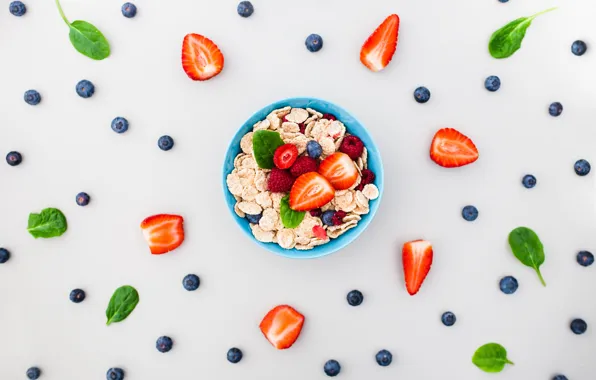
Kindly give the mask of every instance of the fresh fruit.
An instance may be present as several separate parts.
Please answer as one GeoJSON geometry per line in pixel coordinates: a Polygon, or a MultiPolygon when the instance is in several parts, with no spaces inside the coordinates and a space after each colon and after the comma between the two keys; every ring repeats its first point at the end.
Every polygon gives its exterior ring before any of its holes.
{"type": "Polygon", "coordinates": [[[38,91],[34,90],[27,90],[24,94],[24,100],[27,104],[32,105],[36,105],[40,103],[41,101],[41,96],[38,91]]]}
{"type": "Polygon", "coordinates": [[[120,134],[126,132],[128,129],[129,125],[128,120],[122,117],[117,117],[115,118],[114,118],[111,124],[111,129],[115,132],[120,134]]]}
{"type": "Polygon", "coordinates": [[[344,223],[343,219],[347,214],[347,213],[341,210],[339,210],[334,213],[332,220],[334,226],[338,226],[344,223]]]}
{"type": "Polygon", "coordinates": [[[287,169],[291,167],[294,163],[298,157],[298,151],[296,146],[292,144],[285,144],[278,147],[275,151],[273,159],[276,167],[280,169],[287,169]]]}
{"type": "Polygon", "coordinates": [[[422,86],[415,89],[414,94],[414,99],[419,103],[423,104],[429,101],[431,94],[428,88],[422,86]]]}
{"type": "Polygon", "coordinates": [[[518,282],[516,278],[512,276],[504,276],[500,281],[499,286],[501,291],[505,294],[512,294],[516,292],[518,288],[518,282]]]}
{"type": "Polygon", "coordinates": [[[549,109],[549,114],[554,117],[556,117],[560,116],[563,110],[563,107],[561,103],[559,102],[554,102],[550,104],[549,109]]]}
{"type": "Polygon", "coordinates": [[[449,327],[454,325],[456,321],[456,317],[455,314],[449,311],[442,314],[441,319],[442,323],[446,326],[449,327]]]}
{"type": "Polygon", "coordinates": [[[299,337],[305,319],[303,315],[290,306],[286,305],[280,305],[268,312],[259,325],[261,331],[268,341],[277,349],[286,349],[292,346],[299,337]]]}
{"type": "MultiPolygon", "coordinates": [[[[582,266],[587,267],[593,264],[594,262],[594,256],[591,252],[587,251],[579,251],[577,255],[577,262],[582,266]]],[[[1,260],[0,258],[0,262],[1,264],[1,260]]]]}
{"type": "Polygon", "coordinates": [[[375,173],[368,169],[363,169],[361,172],[361,181],[357,187],[356,186],[356,190],[358,190],[362,191],[365,185],[373,183],[375,179],[375,173]]]}
{"type": "Polygon", "coordinates": [[[353,290],[348,293],[346,298],[349,305],[354,306],[358,306],[362,304],[364,298],[362,293],[358,290],[353,290]]]}
{"type": "Polygon", "coordinates": [[[158,146],[161,150],[166,151],[168,151],[172,149],[174,145],[174,141],[173,138],[167,135],[163,135],[165,136],[161,136],[158,140],[158,146]]]}
{"type": "Polygon", "coordinates": [[[357,160],[362,154],[364,148],[364,144],[359,137],[352,135],[347,135],[343,140],[339,148],[339,151],[346,154],[353,160],[357,160]]]}
{"type": "Polygon", "coordinates": [[[88,98],[92,96],[93,96],[95,89],[94,84],[88,80],[82,80],[77,83],[77,84],[75,88],[78,95],[83,98],[88,98]]]}
{"type": "Polygon", "coordinates": [[[338,361],[334,360],[328,360],[324,365],[324,371],[326,375],[330,377],[334,377],[338,375],[341,371],[341,367],[338,361]]]}
{"type": "Polygon", "coordinates": [[[298,177],[291,188],[289,204],[291,209],[295,211],[306,211],[319,208],[330,202],[335,196],[335,190],[329,181],[321,175],[315,172],[309,172],[298,177]]]}
{"type": "Polygon", "coordinates": [[[591,169],[591,165],[588,161],[584,159],[579,159],[574,165],[574,169],[577,175],[580,176],[585,176],[589,173],[591,169]]]}
{"type": "Polygon", "coordinates": [[[200,279],[197,275],[193,274],[189,274],[184,277],[182,282],[183,284],[184,289],[188,291],[194,291],[198,289],[200,285],[200,279]]]}
{"type": "Polygon", "coordinates": [[[317,238],[323,240],[327,239],[327,235],[326,230],[322,227],[318,225],[314,225],[312,229],[313,235],[317,238]]]}
{"type": "Polygon", "coordinates": [[[3,264],[7,262],[10,258],[10,253],[8,250],[4,248],[0,248],[0,264],[3,264]]]}
{"type": "Polygon", "coordinates": [[[332,121],[337,120],[337,119],[333,114],[325,113],[324,115],[323,113],[322,119],[326,119],[332,121]]]}
{"type": "Polygon", "coordinates": [[[321,218],[324,224],[328,226],[333,226],[333,217],[335,213],[336,212],[332,210],[328,210],[324,212],[323,211],[321,218]]]}
{"type": "Polygon", "coordinates": [[[37,367],[31,367],[27,370],[26,374],[27,378],[31,380],[35,380],[40,378],[39,377],[41,376],[41,370],[37,367]]]}
{"type": "Polygon", "coordinates": [[[463,166],[475,162],[479,156],[477,148],[469,138],[453,128],[443,128],[436,132],[431,144],[430,153],[431,159],[440,166],[450,168],[463,166]]]}
{"type": "Polygon", "coordinates": [[[502,3],[506,3],[510,0],[497,0],[502,3]]]}
{"type": "Polygon", "coordinates": [[[186,35],[183,41],[182,54],[182,65],[185,72],[192,80],[204,81],[212,78],[220,73],[224,66],[224,56],[214,42],[201,35],[192,33],[186,35]]]}
{"type": "Polygon", "coordinates": [[[307,144],[306,148],[308,156],[313,158],[316,159],[320,157],[322,153],[322,148],[320,144],[316,141],[314,140],[309,140],[307,144]]]}
{"type": "Polygon", "coordinates": [[[433,259],[433,250],[430,242],[422,240],[416,240],[414,241],[406,242],[403,247],[402,254],[405,282],[407,290],[410,295],[415,295],[419,290],[431,267],[433,259]]]}
{"type": "Polygon", "coordinates": [[[74,303],[79,303],[83,301],[85,299],[86,295],[85,291],[81,289],[76,289],[72,290],[69,296],[70,301],[71,301],[74,303]]]}
{"type": "Polygon", "coordinates": [[[135,4],[128,2],[124,4],[123,4],[121,8],[122,13],[124,17],[128,18],[132,18],[136,16],[137,10],[137,8],[135,4]]]}
{"type": "Polygon", "coordinates": [[[321,217],[322,213],[321,209],[317,208],[319,209],[314,209],[309,211],[310,215],[314,217],[321,217]]]}
{"type": "Polygon", "coordinates": [[[254,215],[249,214],[245,214],[246,219],[250,222],[248,223],[258,224],[262,216],[262,213],[254,215]]]}
{"type": "Polygon", "coordinates": [[[241,350],[235,347],[228,349],[227,356],[227,360],[230,362],[235,364],[241,361],[243,354],[241,350]]]}
{"type": "Polygon", "coordinates": [[[324,159],[319,166],[318,172],[329,181],[336,190],[344,190],[350,188],[357,181],[359,173],[352,159],[346,153],[337,152],[324,159]]]}
{"type": "Polygon", "coordinates": [[[497,76],[490,76],[486,78],[485,83],[485,87],[488,91],[492,92],[496,92],[500,88],[501,84],[500,78],[497,76]]]}
{"type": "Polygon", "coordinates": [[[171,338],[167,336],[162,336],[157,339],[156,343],[156,347],[159,352],[164,353],[168,352],[172,349],[173,345],[173,342],[171,338]]]}
{"type": "Polygon", "coordinates": [[[537,183],[537,181],[534,175],[528,174],[529,175],[525,175],[522,179],[522,183],[524,187],[529,189],[534,187],[537,183]]]}
{"type": "Polygon", "coordinates": [[[109,380],[123,380],[125,375],[124,371],[120,368],[111,368],[107,371],[106,375],[106,379],[109,380]]]}
{"type": "Polygon", "coordinates": [[[551,379],[554,380],[568,380],[568,378],[566,376],[559,374],[555,376],[551,379]]]}
{"type": "Polygon", "coordinates": [[[296,160],[290,169],[290,173],[296,178],[304,174],[311,172],[317,172],[318,164],[317,160],[311,157],[307,156],[299,156],[296,160]]]}
{"type": "Polygon", "coordinates": [[[90,196],[86,193],[85,192],[81,192],[76,195],[76,201],[77,205],[81,206],[85,206],[89,204],[90,200],[90,196]]]}
{"type": "Polygon", "coordinates": [[[477,219],[478,215],[478,211],[476,207],[471,205],[467,205],[469,206],[465,206],[462,210],[462,217],[467,221],[473,221],[477,219]]]}
{"type": "Polygon", "coordinates": [[[387,66],[390,62],[395,52],[397,44],[400,19],[395,13],[386,18],[383,22],[368,38],[362,47],[360,54],[360,59],[363,64],[373,72],[378,72],[387,66]]]}
{"type": "Polygon", "coordinates": [[[6,162],[11,166],[15,166],[19,165],[22,161],[22,156],[19,152],[13,151],[12,151],[8,153],[6,157],[6,162]]]}
{"type": "Polygon", "coordinates": [[[587,328],[587,323],[582,319],[573,319],[570,325],[570,328],[573,333],[577,335],[580,335],[586,332],[587,328]]]}
{"type": "Polygon", "coordinates": [[[254,12],[254,8],[251,2],[249,1],[242,1],[238,4],[237,8],[237,12],[240,16],[245,18],[250,17],[253,13],[254,12]]]}
{"type": "Polygon", "coordinates": [[[392,362],[392,353],[387,350],[382,350],[377,353],[375,357],[376,361],[380,366],[384,367],[389,366],[392,362]]]}
{"type": "Polygon", "coordinates": [[[580,40],[578,40],[573,42],[571,49],[572,53],[577,56],[582,56],[587,50],[587,46],[585,42],[580,40]]]}
{"type": "Polygon", "coordinates": [[[25,4],[20,1],[14,1],[9,4],[9,10],[11,14],[18,17],[23,16],[26,12],[26,8],[25,4]]]}
{"type": "Polygon", "coordinates": [[[268,180],[268,190],[271,192],[287,192],[291,190],[294,183],[296,179],[291,175],[289,171],[279,169],[275,167],[271,169],[271,171],[268,180]]]}
{"type": "Polygon", "coordinates": [[[311,34],[306,38],[305,43],[305,45],[307,49],[311,52],[318,52],[323,46],[323,40],[321,36],[317,34],[311,34]]]}
{"type": "Polygon", "coordinates": [[[180,215],[159,214],[148,217],[141,222],[141,227],[144,236],[148,244],[152,254],[163,254],[172,251],[181,245],[184,239],[183,219],[180,215]]]}

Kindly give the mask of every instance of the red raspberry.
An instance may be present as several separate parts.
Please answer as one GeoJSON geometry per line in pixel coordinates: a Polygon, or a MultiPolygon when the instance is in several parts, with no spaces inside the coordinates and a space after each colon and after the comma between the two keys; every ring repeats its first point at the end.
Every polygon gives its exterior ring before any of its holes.
{"type": "Polygon", "coordinates": [[[339,225],[343,224],[343,219],[347,214],[346,212],[339,210],[341,211],[336,211],[333,217],[332,216],[332,221],[335,226],[339,226],[339,225]]]}
{"type": "Polygon", "coordinates": [[[272,192],[289,192],[291,189],[295,179],[288,171],[279,169],[274,167],[271,171],[268,181],[268,190],[272,192]]]}
{"type": "Polygon", "coordinates": [[[348,155],[353,160],[357,160],[362,154],[364,148],[364,144],[358,137],[353,135],[349,135],[344,138],[340,146],[339,151],[344,153],[348,155]]]}
{"type": "Polygon", "coordinates": [[[314,217],[320,217],[322,214],[322,212],[320,208],[319,209],[315,209],[310,211],[310,215],[314,217]]]}
{"type": "Polygon", "coordinates": [[[290,169],[290,173],[295,177],[298,177],[303,174],[310,172],[316,172],[318,167],[318,163],[314,158],[306,156],[302,156],[298,158],[290,169]]]}
{"type": "Polygon", "coordinates": [[[334,115],[326,113],[327,114],[323,114],[322,119],[325,119],[333,121],[338,119],[334,116],[334,115]]]}
{"type": "Polygon", "coordinates": [[[300,133],[305,134],[305,130],[306,126],[304,123],[300,123],[299,125],[300,133]]]}
{"type": "Polygon", "coordinates": [[[375,179],[375,175],[372,171],[367,169],[363,169],[361,175],[361,180],[360,184],[356,187],[356,190],[358,190],[362,191],[364,186],[367,184],[369,184],[373,183],[375,179]]]}

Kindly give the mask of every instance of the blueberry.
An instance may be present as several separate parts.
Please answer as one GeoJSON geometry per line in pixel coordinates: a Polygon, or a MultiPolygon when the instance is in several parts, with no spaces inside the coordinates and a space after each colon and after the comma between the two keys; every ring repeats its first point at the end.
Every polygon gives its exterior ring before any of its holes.
{"type": "Polygon", "coordinates": [[[376,360],[379,365],[384,367],[389,366],[392,362],[392,353],[386,350],[380,350],[376,355],[376,360]]]}
{"type": "Polygon", "coordinates": [[[37,367],[32,367],[28,369],[26,373],[27,378],[31,380],[35,380],[39,378],[41,375],[41,370],[37,367]]]}
{"type": "Polygon", "coordinates": [[[571,322],[570,327],[572,332],[577,335],[580,335],[586,332],[587,328],[587,323],[582,319],[575,319],[571,322]]]}
{"type": "Polygon", "coordinates": [[[128,18],[132,18],[136,16],[137,10],[137,8],[135,4],[128,2],[124,4],[123,4],[121,8],[122,13],[124,17],[128,18]]]}
{"type": "Polygon", "coordinates": [[[76,195],[76,201],[77,205],[81,206],[85,206],[89,204],[90,198],[90,197],[87,193],[83,192],[81,192],[76,195]]]}
{"type": "Polygon", "coordinates": [[[123,133],[127,131],[129,126],[128,120],[122,117],[115,117],[111,123],[111,127],[114,132],[119,133],[123,133]]]}
{"type": "Polygon", "coordinates": [[[419,103],[425,103],[429,101],[431,94],[429,90],[425,87],[421,86],[421,87],[416,88],[414,92],[414,99],[419,103]]]}
{"type": "Polygon", "coordinates": [[[251,2],[249,1],[242,1],[238,4],[237,8],[237,12],[240,16],[245,18],[250,17],[253,13],[254,12],[254,8],[251,2]]]}
{"type": "Polygon", "coordinates": [[[41,101],[41,96],[38,91],[31,89],[33,90],[27,90],[24,94],[24,100],[27,104],[32,105],[36,105],[40,103],[41,101]]]}
{"type": "Polygon", "coordinates": [[[91,97],[94,93],[95,89],[93,83],[87,80],[82,80],[78,82],[76,86],[76,90],[77,94],[83,98],[87,98],[91,97]]]}
{"type": "Polygon", "coordinates": [[[156,343],[156,347],[158,351],[164,353],[168,352],[172,349],[173,343],[172,339],[166,336],[162,336],[157,339],[156,343]]]}
{"type": "Polygon", "coordinates": [[[571,49],[572,53],[577,56],[581,56],[586,52],[587,48],[586,42],[579,40],[573,42],[571,49]]]}
{"type": "Polygon", "coordinates": [[[0,264],[6,263],[10,258],[10,253],[7,249],[3,248],[0,248],[0,264]]]}
{"type": "Polygon", "coordinates": [[[106,379],[109,380],[123,380],[124,378],[124,371],[120,368],[111,368],[107,371],[106,375],[106,379]]]}
{"type": "Polygon", "coordinates": [[[252,214],[246,214],[245,216],[249,223],[258,224],[262,216],[262,213],[258,213],[260,214],[250,215],[252,214]]]}
{"type": "Polygon", "coordinates": [[[12,151],[7,154],[6,159],[7,163],[11,166],[15,166],[19,165],[22,161],[22,156],[19,152],[13,151],[12,151]]]}
{"type": "Polygon", "coordinates": [[[362,293],[358,290],[351,290],[347,295],[347,302],[352,306],[358,306],[362,304],[364,298],[362,293]]]}
{"type": "Polygon", "coordinates": [[[565,376],[560,374],[555,376],[551,379],[554,380],[567,380],[569,379],[565,376]]]}
{"type": "Polygon", "coordinates": [[[499,283],[500,289],[503,293],[507,294],[511,294],[515,293],[518,288],[518,281],[512,276],[506,276],[501,279],[499,283]]]}
{"type": "Polygon", "coordinates": [[[467,221],[473,221],[477,219],[478,215],[478,211],[476,207],[471,205],[466,205],[462,210],[462,217],[467,221]]]}
{"type": "Polygon", "coordinates": [[[305,45],[307,49],[311,52],[318,52],[323,46],[323,40],[321,36],[317,34],[311,34],[306,38],[305,43],[305,45]]]}
{"type": "Polygon", "coordinates": [[[200,282],[200,280],[198,276],[194,274],[187,274],[183,279],[183,283],[182,281],[184,288],[188,291],[193,291],[199,288],[200,282]]]}
{"type": "Polygon", "coordinates": [[[455,314],[449,311],[442,314],[441,320],[444,325],[449,327],[454,325],[456,322],[456,318],[455,314]]]}
{"type": "Polygon", "coordinates": [[[496,92],[500,88],[501,84],[500,78],[497,76],[490,76],[486,78],[485,83],[485,87],[488,91],[492,92],[496,92]]]}
{"type": "Polygon", "coordinates": [[[26,8],[25,4],[20,1],[14,1],[9,4],[9,9],[10,13],[14,15],[19,17],[24,15],[26,12],[26,8]]]}
{"type": "Polygon", "coordinates": [[[574,165],[574,169],[577,175],[581,176],[585,176],[589,173],[591,169],[591,165],[588,161],[584,159],[579,159],[574,165]]]}
{"type": "Polygon", "coordinates": [[[522,183],[524,187],[529,189],[534,187],[537,183],[537,181],[534,175],[528,174],[522,178],[522,183]]]}
{"type": "Polygon", "coordinates": [[[502,3],[506,3],[510,0],[497,0],[502,3]]]}
{"type": "Polygon", "coordinates": [[[307,149],[308,156],[309,156],[316,159],[320,157],[322,153],[322,148],[320,144],[316,141],[315,140],[311,140],[309,141],[308,141],[306,149],[307,149]]]}
{"type": "Polygon", "coordinates": [[[563,111],[563,107],[561,103],[559,102],[554,102],[550,104],[549,109],[549,114],[554,117],[558,117],[562,112],[563,111]]]}
{"type": "Polygon", "coordinates": [[[86,295],[85,291],[81,289],[76,289],[72,290],[69,297],[71,302],[76,303],[80,303],[85,299],[86,295]]]}
{"type": "Polygon", "coordinates": [[[341,371],[341,367],[338,361],[334,360],[330,360],[325,363],[324,367],[324,371],[327,376],[333,377],[337,376],[340,372],[341,371]]]}
{"type": "MultiPolygon", "coordinates": [[[[594,262],[594,256],[591,252],[587,251],[580,251],[577,255],[577,262],[582,266],[587,267],[593,264],[594,262]]],[[[1,258],[0,261],[1,263],[1,258]]]]}
{"type": "Polygon", "coordinates": [[[162,150],[167,151],[173,148],[174,144],[174,140],[169,136],[167,135],[163,135],[165,136],[161,136],[158,140],[158,147],[162,150]]]}
{"type": "Polygon", "coordinates": [[[333,210],[328,210],[324,212],[323,213],[321,217],[321,218],[324,224],[328,226],[334,226],[333,221],[332,219],[335,213],[333,210]]]}
{"type": "Polygon", "coordinates": [[[243,356],[243,354],[241,350],[235,347],[228,349],[227,356],[227,360],[232,363],[236,363],[240,362],[243,356]]]}

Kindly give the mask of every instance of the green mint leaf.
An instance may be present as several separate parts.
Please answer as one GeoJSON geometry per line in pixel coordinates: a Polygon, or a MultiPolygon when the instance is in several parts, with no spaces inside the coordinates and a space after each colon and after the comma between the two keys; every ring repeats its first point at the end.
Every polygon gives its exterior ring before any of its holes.
{"type": "Polygon", "coordinates": [[[29,215],[27,231],[35,238],[49,238],[62,235],[67,229],[67,222],[63,213],[59,210],[55,208],[47,208],[42,210],[39,214],[33,213],[29,215]]]}
{"type": "Polygon", "coordinates": [[[285,228],[294,228],[298,227],[303,220],[306,212],[295,211],[290,208],[289,201],[289,196],[286,196],[280,200],[280,213],[283,224],[285,228]]]}
{"type": "Polygon", "coordinates": [[[507,352],[505,348],[499,344],[495,343],[488,343],[478,348],[473,356],[472,361],[477,367],[486,372],[492,373],[501,372],[507,363],[513,365],[514,363],[507,359],[507,352]]]}
{"type": "Polygon", "coordinates": [[[137,291],[134,287],[127,285],[117,288],[112,296],[106,311],[107,320],[106,325],[116,322],[119,322],[127,318],[135,308],[139,301],[139,295],[137,291]]]}
{"type": "Polygon", "coordinates": [[[489,41],[488,49],[492,57],[499,59],[508,58],[521,48],[521,45],[527,30],[530,26],[533,20],[540,15],[551,11],[557,8],[552,8],[528,17],[522,17],[510,22],[493,33],[489,41]]]}
{"type": "Polygon", "coordinates": [[[526,227],[518,227],[510,232],[508,239],[512,252],[519,261],[526,266],[534,268],[542,284],[546,287],[546,284],[542,276],[539,268],[544,263],[545,259],[544,248],[537,234],[532,230],[526,227]]]}
{"type": "Polygon", "coordinates": [[[278,147],[284,144],[278,132],[264,130],[260,130],[253,133],[253,151],[255,159],[259,167],[263,169],[271,169],[274,165],[273,159],[275,151],[278,147]]]}
{"type": "Polygon", "coordinates": [[[71,23],[69,35],[70,41],[77,51],[86,56],[95,60],[102,60],[106,58],[110,55],[110,47],[108,41],[100,31],[93,25],[85,21],[78,20],[71,23]]]}

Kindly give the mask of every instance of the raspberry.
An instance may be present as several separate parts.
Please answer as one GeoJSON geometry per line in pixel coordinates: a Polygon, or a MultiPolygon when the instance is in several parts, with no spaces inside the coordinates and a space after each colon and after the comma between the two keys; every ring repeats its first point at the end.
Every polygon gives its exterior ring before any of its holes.
{"type": "Polygon", "coordinates": [[[310,211],[310,215],[314,217],[320,217],[322,213],[321,209],[315,209],[310,211]]]}
{"type": "Polygon", "coordinates": [[[350,135],[345,137],[340,146],[339,151],[344,153],[348,155],[353,160],[357,160],[362,154],[364,147],[364,145],[361,140],[357,137],[353,135],[350,135]]]}
{"type": "Polygon", "coordinates": [[[295,177],[298,177],[303,174],[310,172],[316,172],[318,167],[317,161],[313,158],[306,156],[302,156],[298,158],[290,169],[290,173],[295,177]]]}
{"type": "Polygon", "coordinates": [[[268,190],[272,192],[289,192],[291,189],[295,179],[288,171],[279,169],[274,167],[271,171],[268,181],[268,190]]]}
{"type": "Polygon", "coordinates": [[[300,123],[299,126],[300,133],[305,134],[305,130],[306,126],[304,123],[300,123]]]}
{"type": "Polygon", "coordinates": [[[367,184],[369,184],[373,183],[375,179],[375,175],[372,171],[367,169],[363,169],[361,173],[361,180],[360,184],[356,187],[356,190],[358,190],[362,191],[364,186],[367,184]]]}
{"type": "Polygon", "coordinates": [[[343,224],[343,219],[347,214],[346,212],[339,210],[341,211],[336,211],[332,219],[334,225],[337,226],[343,224]]]}
{"type": "Polygon", "coordinates": [[[334,115],[326,113],[327,114],[323,114],[322,119],[326,119],[332,121],[337,120],[337,119],[334,115]]]}

